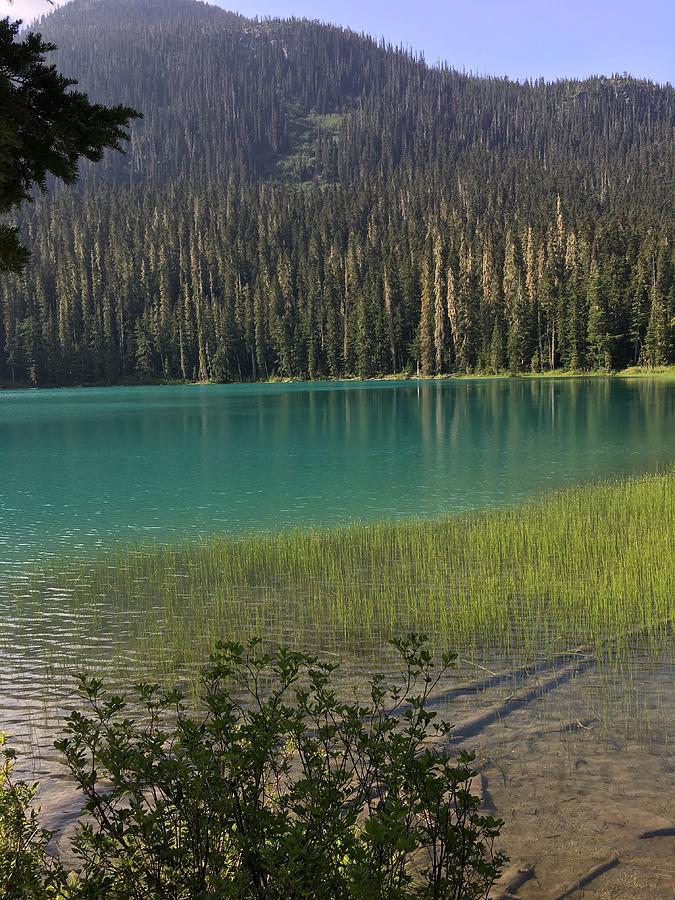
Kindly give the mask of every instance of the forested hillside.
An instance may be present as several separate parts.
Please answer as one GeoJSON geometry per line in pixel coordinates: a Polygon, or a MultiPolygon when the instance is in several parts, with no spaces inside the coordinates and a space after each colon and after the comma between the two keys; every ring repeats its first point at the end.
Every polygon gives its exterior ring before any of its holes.
{"type": "Polygon", "coordinates": [[[670,363],[675,353],[675,90],[625,76],[523,84],[429,67],[414,55],[335,27],[302,20],[253,22],[193,0],[76,0],[43,19],[38,30],[59,46],[53,61],[97,100],[128,104],[142,111],[129,153],[83,169],[79,187],[58,189],[24,210],[20,220],[33,257],[25,275],[0,282],[0,382],[45,385],[162,378],[232,380],[272,377],[369,376],[407,370],[423,373],[601,368],[670,363]]]}

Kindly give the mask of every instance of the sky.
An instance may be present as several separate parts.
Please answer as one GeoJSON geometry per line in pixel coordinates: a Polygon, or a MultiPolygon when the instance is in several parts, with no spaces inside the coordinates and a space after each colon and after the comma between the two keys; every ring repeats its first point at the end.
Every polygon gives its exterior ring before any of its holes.
{"type": "MultiPolygon", "coordinates": [[[[47,0],[16,0],[12,3],[7,0],[0,0],[0,16],[9,16],[13,18],[22,18],[26,23],[35,18],[51,11],[52,7],[47,0]]],[[[62,0],[57,0],[56,6],[62,0]]]]}
{"type": "MultiPolygon", "coordinates": [[[[221,0],[220,5],[248,16],[302,16],[335,22],[423,52],[428,63],[445,60],[455,68],[481,74],[507,75],[517,79],[544,77],[548,79],[624,72],[658,81],[675,83],[675,0],[387,0],[237,0],[221,0]]],[[[15,0],[11,7],[6,0],[0,0],[0,15],[10,14],[28,20],[49,10],[48,0],[15,0]]]]}

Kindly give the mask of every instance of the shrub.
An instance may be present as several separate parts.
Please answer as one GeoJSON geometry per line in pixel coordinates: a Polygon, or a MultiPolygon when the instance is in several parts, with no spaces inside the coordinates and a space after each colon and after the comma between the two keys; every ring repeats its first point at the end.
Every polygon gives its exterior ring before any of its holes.
{"type": "Polygon", "coordinates": [[[48,859],[46,849],[52,834],[40,827],[37,813],[32,805],[38,785],[13,780],[12,773],[16,756],[15,751],[8,747],[4,735],[0,734],[0,896],[5,900],[27,900],[59,896],[61,887],[66,881],[62,868],[48,859]]]}
{"type": "Polygon", "coordinates": [[[220,644],[202,675],[200,714],[190,712],[180,691],[164,692],[158,685],[138,684],[130,697],[108,693],[100,679],[81,675],[78,685],[86,707],[69,715],[64,736],[56,745],[85,800],[84,816],[73,844],[82,864],[78,882],[68,888],[72,896],[127,898],[267,898],[385,899],[446,898],[469,900],[485,897],[506,859],[493,848],[502,822],[479,813],[479,801],[469,790],[475,756],[464,752],[454,761],[443,748],[450,727],[427,709],[429,695],[452,662],[450,655],[436,665],[419,636],[396,643],[403,663],[403,678],[393,687],[378,675],[370,680],[365,701],[356,691],[344,697],[334,677],[337,666],[282,648],[269,655],[258,642],[220,644]]]}

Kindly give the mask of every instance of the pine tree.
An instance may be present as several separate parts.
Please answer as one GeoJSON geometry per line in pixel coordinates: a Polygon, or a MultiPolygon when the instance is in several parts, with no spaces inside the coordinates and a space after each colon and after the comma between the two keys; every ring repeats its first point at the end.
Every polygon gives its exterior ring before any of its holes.
{"type": "Polygon", "coordinates": [[[434,340],[432,332],[433,312],[431,265],[429,259],[429,253],[425,252],[422,263],[419,332],[419,359],[421,375],[426,376],[433,374],[434,366],[434,340]]]}
{"type": "Polygon", "coordinates": [[[494,374],[498,374],[502,372],[504,368],[504,354],[503,345],[502,328],[499,322],[495,319],[490,345],[490,363],[491,369],[494,374]]]}
{"type": "Polygon", "coordinates": [[[654,261],[650,313],[645,342],[645,362],[650,366],[666,366],[672,358],[673,336],[675,329],[675,290],[672,285],[672,272],[671,255],[668,243],[664,239],[659,246],[657,257],[654,261]]]}
{"type": "Polygon", "coordinates": [[[440,374],[444,367],[445,345],[445,321],[443,273],[443,251],[440,234],[437,234],[434,244],[434,363],[434,370],[436,374],[440,374]]]}
{"type": "Polygon", "coordinates": [[[508,230],[506,237],[502,287],[507,320],[507,347],[508,367],[511,372],[520,372],[524,370],[527,357],[527,340],[525,318],[525,303],[523,279],[518,260],[515,241],[512,232],[508,230]]]}
{"type": "Polygon", "coordinates": [[[596,267],[589,280],[587,300],[589,312],[587,330],[587,360],[590,368],[608,370],[612,367],[611,350],[611,339],[608,329],[608,321],[607,296],[606,283],[596,267]]]}

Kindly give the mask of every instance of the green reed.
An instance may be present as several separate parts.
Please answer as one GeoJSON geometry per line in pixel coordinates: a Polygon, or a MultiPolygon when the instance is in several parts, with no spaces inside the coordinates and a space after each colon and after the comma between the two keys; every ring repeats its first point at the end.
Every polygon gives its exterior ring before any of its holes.
{"type": "Polygon", "coordinates": [[[114,551],[46,578],[68,586],[76,603],[88,603],[93,598],[126,615],[144,656],[172,668],[202,660],[218,639],[244,638],[254,634],[300,646],[339,650],[375,647],[388,637],[412,630],[428,632],[436,643],[455,648],[486,647],[510,655],[585,645],[608,652],[639,639],[641,646],[663,646],[675,614],[675,472],[566,490],[517,507],[431,520],[377,523],[218,538],[166,547],[152,545],[114,551]]]}

